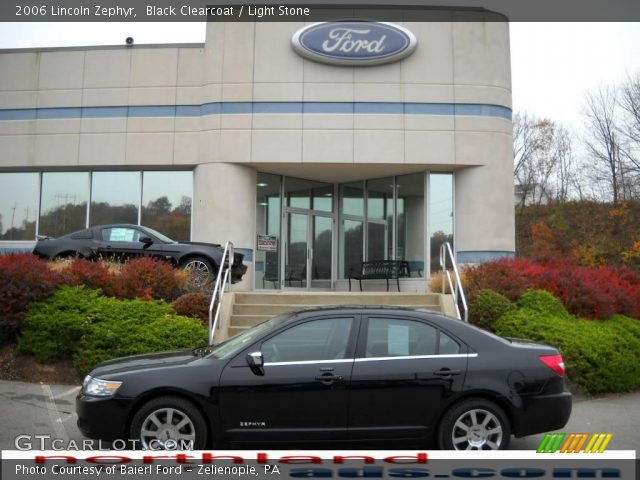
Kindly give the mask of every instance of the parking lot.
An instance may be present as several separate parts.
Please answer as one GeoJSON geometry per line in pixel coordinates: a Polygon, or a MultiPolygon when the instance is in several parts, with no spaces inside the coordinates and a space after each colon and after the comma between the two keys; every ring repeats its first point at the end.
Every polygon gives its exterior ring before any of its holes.
{"type": "MultiPolygon", "coordinates": [[[[15,438],[21,435],[30,435],[33,448],[39,448],[39,441],[34,437],[38,435],[47,435],[51,438],[62,439],[64,444],[72,439],[80,445],[83,438],[76,426],[76,418],[74,402],[79,386],[38,384],[8,381],[0,381],[0,397],[3,403],[1,419],[0,450],[15,449],[15,438]]],[[[606,396],[593,399],[579,398],[575,400],[571,419],[564,432],[612,432],[614,436],[609,446],[610,449],[637,449],[640,444],[640,391],[631,394],[606,396]]],[[[528,450],[535,449],[541,440],[542,435],[518,439],[512,439],[511,450],[528,450]]],[[[22,438],[22,447],[27,446],[28,439],[22,438]]]]}

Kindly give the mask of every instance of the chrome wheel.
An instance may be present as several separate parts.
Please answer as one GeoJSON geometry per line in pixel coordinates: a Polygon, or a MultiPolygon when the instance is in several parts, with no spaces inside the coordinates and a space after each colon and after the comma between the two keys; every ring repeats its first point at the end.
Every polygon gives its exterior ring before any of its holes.
{"type": "Polygon", "coordinates": [[[455,421],[451,434],[451,439],[454,449],[459,450],[495,450],[499,449],[503,438],[503,430],[502,425],[497,416],[485,409],[473,409],[465,412],[455,421]]]}
{"type": "Polygon", "coordinates": [[[194,424],[190,418],[183,411],[173,408],[160,408],[152,412],[143,420],[140,432],[140,441],[144,449],[164,449],[168,450],[183,449],[187,445],[194,442],[196,437],[196,432],[194,424]]]}
{"type": "Polygon", "coordinates": [[[192,284],[197,287],[206,285],[212,279],[212,270],[208,262],[203,259],[195,258],[188,261],[184,264],[184,268],[189,274],[192,284]]]}

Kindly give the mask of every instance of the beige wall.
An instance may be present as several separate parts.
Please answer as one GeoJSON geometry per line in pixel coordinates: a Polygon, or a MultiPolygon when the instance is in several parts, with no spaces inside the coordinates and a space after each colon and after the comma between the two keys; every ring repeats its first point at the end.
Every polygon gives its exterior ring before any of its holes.
{"type": "MultiPolygon", "coordinates": [[[[200,203],[208,194],[216,202],[235,198],[234,212],[255,212],[255,182],[250,189],[248,169],[234,171],[214,164],[241,164],[276,173],[297,172],[298,176],[336,181],[398,173],[425,170],[456,171],[456,238],[458,251],[514,251],[511,121],[493,116],[370,114],[222,114],[183,116],[167,113],[150,118],[131,116],[121,113],[110,118],[80,118],[69,109],[71,118],[0,121],[0,168],[90,168],[94,166],[195,166],[194,239],[231,238],[245,247],[253,248],[254,218],[242,219],[243,231],[227,231],[232,214],[200,203]],[[227,198],[211,188],[220,183],[221,172],[230,177],[221,184],[227,198]]],[[[508,24],[485,22],[401,23],[416,35],[419,45],[413,54],[400,62],[372,67],[339,67],[316,63],[298,56],[290,46],[291,35],[304,24],[288,23],[211,23],[207,27],[207,41],[205,46],[161,48],[131,47],[0,53],[0,109],[23,109],[71,107],[199,105],[212,102],[347,102],[466,103],[512,106],[508,24]]]]}
{"type": "MultiPolygon", "coordinates": [[[[375,67],[339,67],[315,63],[297,55],[290,46],[291,35],[303,24],[291,23],[209,23],[205,48],[129,48],[70,50],[0,54],[0,108],[27,108],[166,105],[183,105],[233,101],[483,103],[511,106],[508,25],[497,23],[442,23],[404,23],[419,38],[416,53],[399,62],[375,67]]],[[[512,127],[506,118],[435,115],[339,114],[209,114],[202,117],[138,117],[47,119],[0,122],[0,151],[4,151],[2,166],[144,165],[193,164],[208,162],[270,163],[314,163],[479,165],[486,161],[484,157],[493,140],[474,139],[474,150],[457,151],[456,144],[470,132],[509,135],[512,127]]]]}

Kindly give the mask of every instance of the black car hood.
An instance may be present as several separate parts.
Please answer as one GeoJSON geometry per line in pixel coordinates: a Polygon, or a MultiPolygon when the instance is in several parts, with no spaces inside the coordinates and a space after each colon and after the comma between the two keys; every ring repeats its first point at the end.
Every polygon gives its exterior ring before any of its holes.
{"type": "Polygon", "coordinates": [[[130,372],[140,370],[145,370],[170,366],[186,365],[202,358],[200,355],[194,354],[192,350],[177,351],[153,353],[118,358],[101,363],[92,370],[90,375],[94,377],[99,377],[124,372],[130,372]]]}

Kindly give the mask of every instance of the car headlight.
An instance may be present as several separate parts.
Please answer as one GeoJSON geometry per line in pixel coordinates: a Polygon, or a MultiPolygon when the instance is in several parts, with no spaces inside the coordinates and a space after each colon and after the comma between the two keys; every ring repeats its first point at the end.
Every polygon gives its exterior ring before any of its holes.
{"type": "Polygon", "coordinates": [[[88,395],[102,397],[112,396],[122,384],[122,382],[105,380],[94,378],[87,374],[83,382],[83,392],[88,395]]]}

